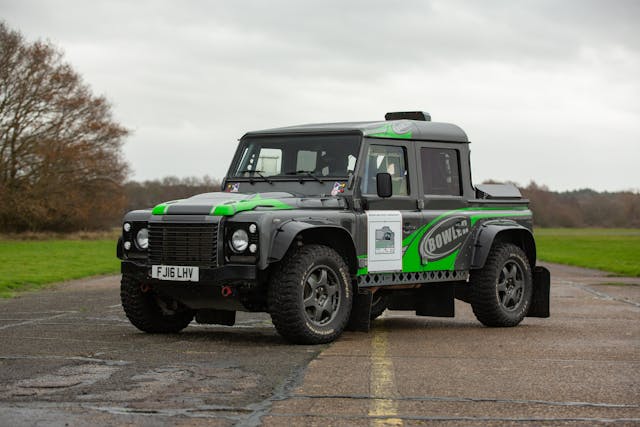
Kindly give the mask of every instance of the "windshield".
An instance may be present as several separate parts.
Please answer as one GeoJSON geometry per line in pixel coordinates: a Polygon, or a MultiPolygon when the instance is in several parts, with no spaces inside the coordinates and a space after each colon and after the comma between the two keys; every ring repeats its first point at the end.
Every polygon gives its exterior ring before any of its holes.
{"type": "Polygon", "coordinates": [[[355,169],[356,161],[361,139],[360,135],[317,135],[313,136],[286,136],[249,138],[244,140],[241,146],[239,157],[230,176],[239,177],[251,177],[261,179],[268,177],[291,177],[311,179],[316,179],[324,177],[348,177],[355,169]]]}

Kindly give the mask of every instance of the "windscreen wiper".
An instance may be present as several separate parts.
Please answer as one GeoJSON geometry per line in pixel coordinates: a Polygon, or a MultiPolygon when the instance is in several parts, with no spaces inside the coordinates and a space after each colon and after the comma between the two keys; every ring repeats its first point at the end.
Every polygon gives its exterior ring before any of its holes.
{"type": "MultiPolygon", "coordinates": [[[[271,180],[267,177],[263,175],[263,171],[255,170],[250,170],[246,169],[248,170],[243,170],[236,172],[239,174],[249,173],[252,174],[256,174],[261,178],[268,183],[273,185],[273,181],[271,180]]],[[[254,176],[249,176],[249,180],[250,184],[253,184],[254,180],[254,176]]]]}
{"type": "Polygon", "coordinates": [[[304,174],[312,178],[320,183],[324,183],[324,181],[314,174],[312,172],[314,171],[302,170],[296,170],[298,171],[294,171],[286,172],[285,175],[295,175],[304,174]]]}

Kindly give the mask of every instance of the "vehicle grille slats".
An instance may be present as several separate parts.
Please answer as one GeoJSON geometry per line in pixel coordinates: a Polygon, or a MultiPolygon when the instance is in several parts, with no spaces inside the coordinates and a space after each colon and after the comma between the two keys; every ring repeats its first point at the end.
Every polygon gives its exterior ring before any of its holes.
{"type": "Polygon", "coordinates": [[[151,265],[184,265],[204,267],[217,267],[217,246],[218,224],[187,224],[173,223],[169,224],[159,223],[150,223],[149,228],[149,253],[151,265]]]}

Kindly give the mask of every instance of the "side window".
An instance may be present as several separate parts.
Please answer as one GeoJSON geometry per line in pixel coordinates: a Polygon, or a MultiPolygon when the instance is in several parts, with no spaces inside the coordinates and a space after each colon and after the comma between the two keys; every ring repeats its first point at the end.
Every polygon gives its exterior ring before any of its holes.
{"type": "Polygon", "coordinates": [[[408,195],[409,191],[408,184],[408,178],[406,166],[406,151],[404,147],[375,145],[371,145],[368,150],[365,167],[363,190],[363,194],[376,194],[376,177],[377,173],[385,172],[390,174],[392,178],[393,188],[393,195],[408,195]]]}
{"type": "Polygon", "coordinates": [[[461,194],[459,171],[459,155],[457,150],[440,148],[422,148],[421,151],[422,176],[425,195],[445,195],[460,196],[461,194]]]}

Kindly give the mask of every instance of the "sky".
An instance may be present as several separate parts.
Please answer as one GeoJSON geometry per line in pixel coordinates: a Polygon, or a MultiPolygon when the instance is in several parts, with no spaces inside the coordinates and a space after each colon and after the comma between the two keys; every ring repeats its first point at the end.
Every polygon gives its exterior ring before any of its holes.
{"type": "Polygon", "coordinates": [[[54,43],[97,95],[107,96],[117,120],[132,131],[123,148],[135,180],[206,175],[221,179],[226,173],[239,138],[247,131],[306,123],[382,120],[386,111],[429,111],[433,120],[460,125],[471,139],[473,182],[491,179],[528,184],[531,180],[557,191],[591,188],[601,191],[640,190],[640,1],[501,0],[465,1],[326,1],[66,0],[0,0],[0,19],[32,41],[43,38],[54,43]]]}

